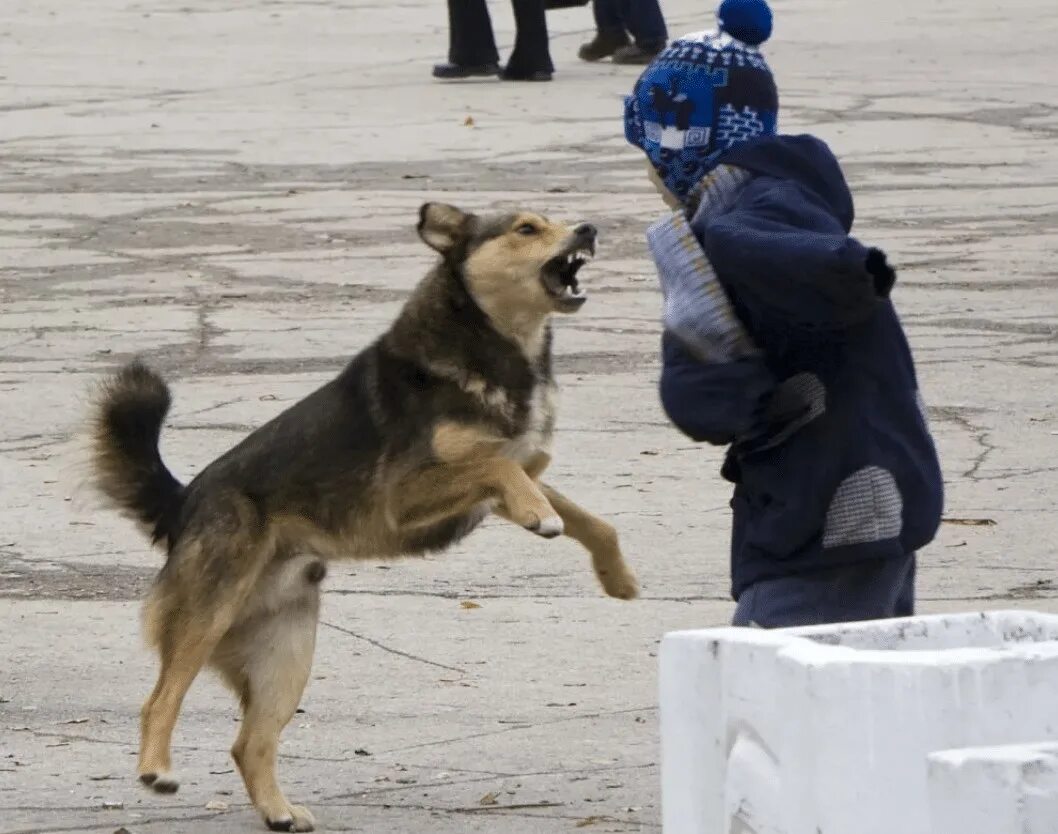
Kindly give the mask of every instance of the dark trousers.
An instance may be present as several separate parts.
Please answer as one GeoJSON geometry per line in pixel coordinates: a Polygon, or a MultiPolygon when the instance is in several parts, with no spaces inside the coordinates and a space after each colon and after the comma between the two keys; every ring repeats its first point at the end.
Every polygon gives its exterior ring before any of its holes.
{"type": "Polygon", "coordinates": [[[601,32],[629,32],[639,46],[649,48],[664,44],[667,40],[667,29],[658,0],[593,0],[593,9],[597,29],[601,32]]]}
{"type": "Polygon", "coordinates": [[[739,626],[755,625],[766,628],[792,627],[911,616],[914,614],[916,556],[912,554],[903,558],[875,559],[757,582],[743,591],[738,600],[732,625],[739,626]]]}
{"type": "MultiPolygon", "coordinates": [[[[485,0],[448,0],[450,31],[449,61],[454,64],[468,66],[498,63],[499,59],[490,18],[485,0]]],[[[553,72],[554,68],[550,59],[544,0],[512,0],[516,29],[516,42],[507,63],[508,72],[515,74],[527,74],[539,71],[553,72]]]]}

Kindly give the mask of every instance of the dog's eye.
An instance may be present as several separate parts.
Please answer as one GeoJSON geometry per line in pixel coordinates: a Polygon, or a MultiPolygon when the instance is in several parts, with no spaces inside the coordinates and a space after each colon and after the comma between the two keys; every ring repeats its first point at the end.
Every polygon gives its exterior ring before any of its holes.
{"type": "Polygon", "coordinates": [[[527,236],[536,234],[538,230],[532,223],[524,223],[515,229],[516,233],[527,236]]]}

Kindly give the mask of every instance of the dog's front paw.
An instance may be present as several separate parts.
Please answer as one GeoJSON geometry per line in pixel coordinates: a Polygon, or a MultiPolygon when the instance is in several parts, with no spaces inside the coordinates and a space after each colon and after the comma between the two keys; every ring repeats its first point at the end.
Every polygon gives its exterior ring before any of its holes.
{"type": "Polygon", "coordinates": [[[626,566],[622,564],[617,565],[597,571],[598,577],[606,593],[612,597],[624,600],[633,600],[639,596],[639,586],[635,574],[626,566]]]}
{"type": "Polygon", "coordinates": [[[303,806],[291,805],[282,816],[275,818],[266,818],[266,825],[271,831],[292,832],[310,832],[315,830],[315,820],[311,812],[303,806]]]}
{"type": "Polygon", "coordinates": [[[148,771],[140,774],[138,778],[141,783],[149,788],[153,791],[160,794],[173,794],[177,792],[179,788],[179,781],[171,772],[160,772],[148,771]]]}

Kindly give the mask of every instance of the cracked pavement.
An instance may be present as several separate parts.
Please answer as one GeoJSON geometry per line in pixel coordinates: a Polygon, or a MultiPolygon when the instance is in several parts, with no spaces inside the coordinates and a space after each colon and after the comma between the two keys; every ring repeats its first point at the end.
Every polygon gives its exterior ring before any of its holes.
{"type": "MultiPolygon", "coordinates": [[[[194,685],[177,730],[175,760],[184,785],[173,798],[142,793],[132,779],[139,705],[153,684],[154,662],[139,640],[138,600],[160,562],[129,523],[97,509],[76,486],[80,465],[77,436],[89,384],[133,354],[144,355],[174,381],[176,399],[162,450],[182,478],[328,377],[383,328],[432,259],[413,233],[417,205],[434,197],[481,209],[520,204],[601,226],[601,257],[585,275],[591,303],[557,328],[557,368],[564,391],[553,481],[616,524],[644,587],[644,599],[627,605],[601,597],[584,555],[569,541],[546,542],[493,523],[443,557],[332,567],[312,683],[282,745],[281,772],[291,799],[309,804],[325,831],[546,834],[568,831],[659,831],[654,651],[664,630],[722,624],[727,618],[727,490],[717,475],[721,451],[692,445],[668,427],[655,398],[660,300],[642,239],[645,226],[663,210],[621,134],[620,101],[636,70],[576,62],[574,52],[592,25],[586,8],[551,14],[557,75],[553,85],[434,84],[427,73],[445,51],[446,19],[441,1],[246,0],[220,6],[200,0],[8,0],[0,11],[0,626],[0,832],[237,832],[261,830],[226,753],[235,733],[236,704],[209,675],[194,685]]],[[[857,197],[857,232],[901,266],[895,297],[913,344],[946,475],[949,522],[920,560],[922,612],[1014,607],[1058,611],[1052,494],[1058,479],[1058,268],[1058,169],[1053,44],[1058,33],[1048,0],[1028,0],[1013,14],[979,0],[930,4],[775,0],[777,31],[767,51],[781,89],[783,130],[818,132],[840,154],[857,197]]],[[[700,2],[665,0],[673,33],[704,28],[700,2]]],[[[509,4],[492,4],[500,41],[512,40],[509,4]]]]}

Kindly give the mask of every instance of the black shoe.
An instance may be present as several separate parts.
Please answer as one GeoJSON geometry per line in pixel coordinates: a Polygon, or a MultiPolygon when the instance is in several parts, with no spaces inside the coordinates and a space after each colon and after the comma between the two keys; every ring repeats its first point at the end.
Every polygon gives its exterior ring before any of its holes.
{"type": "Polygon", "coordinates": [[[498,75],[500,71],[499,65],[495,63],[476,65],[462,65],[451,63],[442,63],[434,66],[432,72],[435,78],[447,80],[464,79],[475,77],[485,77],[498,75]]]}
{"type": "Polygon", "coordinates": [[[665,47],[665,43],[658,45],[652,45],[645,47],[635,44],[620,47],[613,54],[612,63],[627,65],[648,65],[665,47]]]}
{"type": "Polygon", "coordinates": [[[598,31],[592,41],[584,44],[579,48],[578,57],[582,60],[589,62],[595,62],[611,56],[620,48],[630,45],[630,41],[626,33],[622,31],[598,31]]]}
{"type": "Polygon", "coordinates": [[[500,71],[500,80],[511,81],[538,82],[548,82],[552,80],[553,75],[552,71],[540,70],[525,72],[515,70],[513,71],[508,68],[505,68],[500,71]]]}

